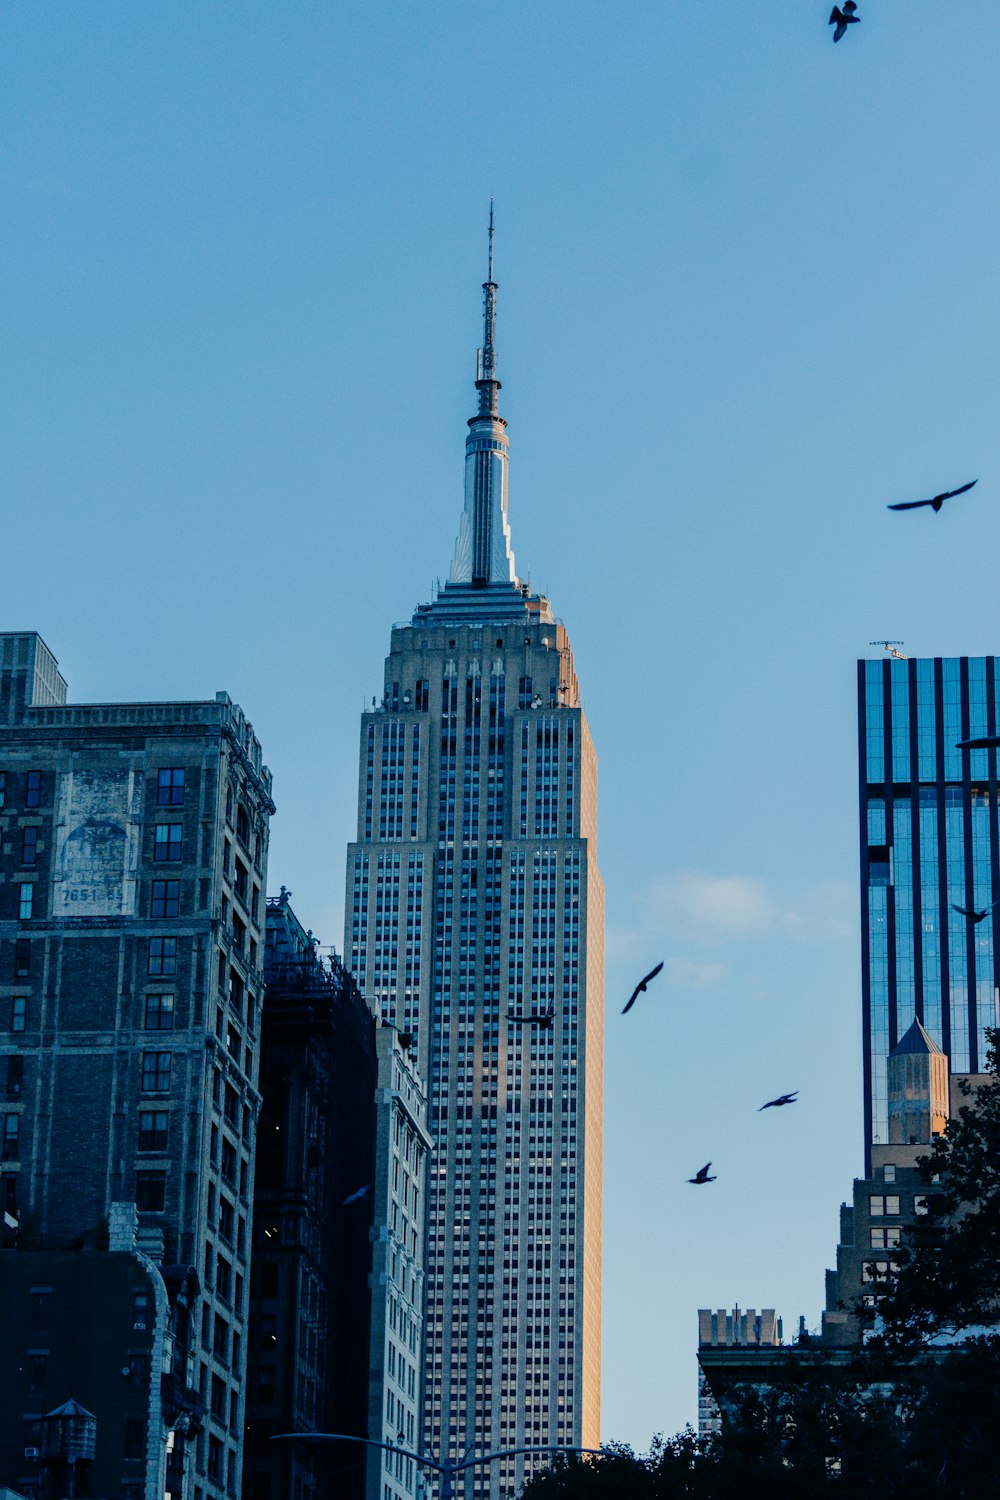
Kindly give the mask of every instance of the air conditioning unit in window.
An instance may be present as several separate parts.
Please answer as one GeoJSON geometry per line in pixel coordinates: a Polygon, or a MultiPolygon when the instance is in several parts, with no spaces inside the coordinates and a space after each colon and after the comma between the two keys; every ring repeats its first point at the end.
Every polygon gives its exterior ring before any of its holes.
{"type": "Polygon", "coordinates": [[[25,1459],[37,1459],[40,1455],[40,1451],[38,1447],[29,1447],[24,1447],[24,1451],[23,1455],[25,1459]]]}
{"type": "Polygon", "coordinates": [[[139,1330],[144,1331],[146,1328],[146,1323],[145,1319],[138,1319],[133,1322],[133,1330],[139,1330]]]}

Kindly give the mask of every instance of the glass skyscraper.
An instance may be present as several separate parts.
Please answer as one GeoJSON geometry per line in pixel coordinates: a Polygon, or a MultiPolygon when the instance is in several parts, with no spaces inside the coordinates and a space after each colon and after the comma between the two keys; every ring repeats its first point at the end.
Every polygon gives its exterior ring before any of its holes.
{"type": "MultiPolygon", "coordinates": [[[[516,577],[507,512],[508,445],[495,368],[492,233],[483,345],[477,365],[477,408],[466,439],[465,500],[449,579],[434,599],[392,630],[381,700],[362,716],[357,839],[348,847],[346,948],[356,980],[373,1007],[410,1037],[428,1090],[428,1129],[433,1141],[426,1203],[400,1200],[392,1225],[391,1276],[405,1287],[416,1217],[426,1226],[423,1445],[437,1456],[555,1444],[597,1446],[599,1438],[603,997],[603,890],[596,862],[596,759],[582,709],[569,639],[548,602],[516,577]]],[[[520,1456],[465,1474],[462,1494],[499,1496],[518,1492],[524,1479],[547,1458],[520,1456]]],[[[413,1350],[388,1350],[388,1368],[400,1360],[409,1381],[413,1350]]],[[[411,1500],[405,1472],[382,1500],[411,1500]]],[[[384,1439],[398,1439],[387,1412],[384,1439]]]]}
{"type": "Polygon", "coordinates": [[[886,1072],[888,1054],[916,1016],[949,1058],[951,1072],[980,1072],[984,1058],[983,1029],[997,1024],[995,955],[1000,934],[1000,908],[988,910],[1000,897],[1000,837],[998,833],[997,750],[957,748],[958,741],[997,734],[1000,717],[1000,658],[881,659],[858,663],[864,1049],[867,1148],[888,1141],[886,1072]]]}

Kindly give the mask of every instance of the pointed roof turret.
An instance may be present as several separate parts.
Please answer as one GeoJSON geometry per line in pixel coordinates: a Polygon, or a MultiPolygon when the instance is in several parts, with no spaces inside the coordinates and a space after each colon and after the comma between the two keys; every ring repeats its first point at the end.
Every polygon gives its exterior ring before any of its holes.
{"type": "Polygon", "coordinates": [[[919,1020],[915,1018],[906,1032],[897,1042],[889,1055],[893,1057],[909,1054],[941,1054],[942,1050],[928,1033],[919,1020]]]}

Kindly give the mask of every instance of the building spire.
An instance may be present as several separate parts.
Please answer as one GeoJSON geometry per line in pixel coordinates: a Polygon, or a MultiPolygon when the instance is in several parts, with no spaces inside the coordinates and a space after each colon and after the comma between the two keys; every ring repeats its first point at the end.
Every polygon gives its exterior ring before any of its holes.
{"type": "Polygon", "coordinates": [[[476,387],[479,393],[479,416],[494,416],[498,414],[497,395],[501,385],[496,376],[495,325],[497,284],[494,280],[494,213],[493,200],[491,197],[488,240],[488,281],[483,284],[484,298],[484,330],[483,345],[478,355],[476,387]]]}

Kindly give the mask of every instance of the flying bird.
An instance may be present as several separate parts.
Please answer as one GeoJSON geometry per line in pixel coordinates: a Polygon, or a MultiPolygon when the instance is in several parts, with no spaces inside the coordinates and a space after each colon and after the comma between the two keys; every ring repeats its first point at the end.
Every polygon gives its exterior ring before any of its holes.
{"type": "Polygon", "coordinates": [[[518,1025],[536,1025],[543,1030],[552,1029],[554,1018],[554,1004],[547,1011],[539,1013],[531,1013],[527,1015],[520,1016],[508,1011],[508,1021],[518,1025]]]}
{"type": "Polygon", "coordinates": [[[972,738],[956,742],[956,748],[974,750],[972,749],[995,748],[1000,747],[1000,736],[995,735],[972,738]]]}
{"type": "Polygon", "coordinates": [[[798,1090],[777,1097],[760,1106],[758,1112],[771,1107],[781,1107],[796,1102],[798,1090]]]}
{"type": "Polygon", "coordinates": [[[859,23],[860,18],[853,13],[857,10],[856,0],[846,0],[842,9],[835,4],[828,24],[836,26],[833,39],[835,43],[843,37],[849,25],[859,23]]]}
{"type": "Polygon", "coordinates": [[[979,480],[974,480],[951,491],[940,493],[931,498],[914,502],[903,502],[890,504],[886,507],[895,511],[902,511],[929,506],[936,512],[940,511],[945,500],[964,493],[972,488],[979,480]]]}
{"type": "Polygon", "coordinates": [[[989,914],[993,910],[1000,905],[1000,900],[982,910],[972,909],[967,909],[953,903],[953,909],[975,924],[982,922],[989,914]]]}
{"type": "Polygon", "coordinates": [[[626,1014],[633,1006],[640,993],[645,992],[650,981],[658,975],[665,965],[662,960],[637,984],[623,1010],[621,1014],[626,1014]]]}
{"type": "Polygon", "coordinates": [[[717,1180],[715,1176],[709,1176],[709,1170],[712,1164],[710,1160],[700,1169],[695,1176],[686,1180],[690,1183],[696,1185],[703,1185],[717,1180]]]}
{"type": "Polygon", "coordinates": [[[367,1184],[357,1190],[353,1193],[343,1199],[341,1206],[347,1206],[355,1202],[365,1198],[371,1193],[371,1184],[367,1184]]]}

